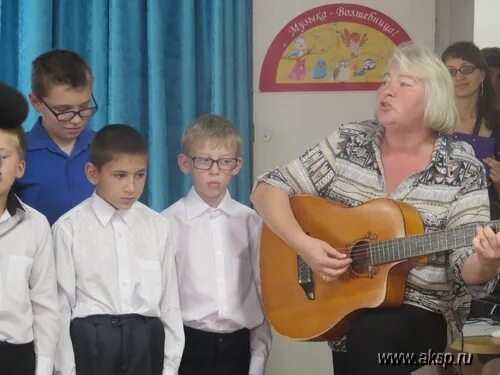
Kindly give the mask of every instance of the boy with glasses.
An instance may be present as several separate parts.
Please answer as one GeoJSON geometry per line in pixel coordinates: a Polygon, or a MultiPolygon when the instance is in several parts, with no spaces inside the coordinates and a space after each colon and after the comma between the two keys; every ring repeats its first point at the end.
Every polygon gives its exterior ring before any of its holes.
{"type": "Polygon", "coordinates": [[[178,273],[179,296],[185,336],[185,347],[179,371],[180,375],[216,374],[221,375],[263,375],[271,344],[271,332],[262,310],[259,292],[259,251],[261,220],[253,210],[231,199],[227,187],[233,177],[239,173],[241,166],[240,146],[241,140],[236,127],[223,117],[215,115],[205,115],[195,120],[186,131],[182,141],[182,153],[177,158],[181,171],[192,176],[193,187],[187,195],[161,213],[171,220],[175,256],[178,273]]]}
{"type": "Polygon", "coordinates": [[[15,191],[23,201],[45,214],[51,225],[63,214],[92,194],[93,186],[86,180],[84,167],[88,159],[90,143],[95,133],[86,128],[88,120],[99,109],[92,93],[92,75],[91,70],[84,60],[76,53],[68,50],[54,49],[39,56],[32,62],[32,75],[31,79],[32,91],[29,96],[32,106],[40,115],[30,132],[27,133],[26,174],[15,182],[15,191]]]}

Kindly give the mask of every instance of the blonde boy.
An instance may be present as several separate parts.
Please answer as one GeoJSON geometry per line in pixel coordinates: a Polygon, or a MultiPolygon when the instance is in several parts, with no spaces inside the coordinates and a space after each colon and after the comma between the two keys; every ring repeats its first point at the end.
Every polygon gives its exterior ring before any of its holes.
{"type": "Polygon", "coordinates": [[[186,342],[179,371],[179,375],[204,374],[233,375],[262,375],[264,371],[271,344],[271,332],[263,313],[259,295],[259,244],[261,220],[253,210],[231,199],[227,188],[233,176],[237,175],[241,167],[240,145],[241,141],[236,127],[223,117],[215,115],[205,115],[195,120],[185,132],[182,143],[182,151],[177,160],[183,173],[191,174],[193,185],[188,195],[164,210],[163,215],[170,219],[173,227],[175,259],[179,277],[179,295],[186,342]]]}
{"type": "Polygon", "coordinates": [[[11,189],[15,179],[23,175],[25,167],[24,156],[24,133],[22,127],[18,126],[10,129],[0,128],[0,373],[5,374],[28,375],[52,375],[55,351],[59,335],[56,279],[50,228],[46,218],[39,212],[21,202],[11,189]]]}

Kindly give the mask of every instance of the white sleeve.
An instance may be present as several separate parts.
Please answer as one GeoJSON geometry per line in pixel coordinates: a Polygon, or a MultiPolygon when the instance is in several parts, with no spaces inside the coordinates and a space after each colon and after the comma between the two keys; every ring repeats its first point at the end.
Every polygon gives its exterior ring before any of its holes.
{"type": "Polygon", "coordinates": [[[60,324],[61,334],[55,360],[55,375],[75,375],[75,362],[73,348],[70,333],[70,326],[72,309],[75,305],[76,295],[75,296],[76,284],[76,279],[72,253],[72,248],[73,238],[70,228],[66,228],[62,225],[56,224],[53,228],[53,234],[57,276],[57,281],[59,296],[59,302],[60,324]]]}
{"type": "MultiPolygon", "coordinates": [[[[250,346],[251,356],[249,374],[252,375],[263,375],[271,347],[272,341],[272,334],[270,326],[263,312],[263,320],[262,324],[250,330],[250,346]]],[[[260,218],[253,228],[251,228],[250,247],[253,277],[259,296],[262,305],[261,287],[260,280],[260,237],[262,226],[260,218]]]]}
{"type": "Polygon", "coordinates": [[[169,219],[165,219],[167,223],[165,251],[162,262],[162,270],[163,292],[161,303],[161,317],[165,330],[165,347],[164,351],[165,355],[164,360],[163,375],[177,375],[184,348],[184,341],[185,343],[183,324],[180,308],[176,267],[175,260],[175,253],[176,251],[173,238],[173,231],[172,223],[169,219]]]}
{"type": "Polygon", "coordinates": [[[36,233],[36,251],[33,258],[33,264],[29,280],[29,291],[33,314],[33,327],[34,341],[36,356],[36,375],[51,375],[53,370],[53,366],[57,343],[59,338],[59,316],[57,302],[57,295],[56,274],[52,242],[52,238],[49,225],[46,219],[42,219],[40,227],[37,219],[35,231],[36,233]]]}

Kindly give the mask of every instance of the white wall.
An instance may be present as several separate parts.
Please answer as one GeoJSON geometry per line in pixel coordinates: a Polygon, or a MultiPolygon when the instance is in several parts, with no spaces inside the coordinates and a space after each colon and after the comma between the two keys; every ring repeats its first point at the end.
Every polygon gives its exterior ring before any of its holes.
{"type": "MultiPolygon", "coordinates": [[[[474,0],[436,0],[436,39],[435,52],[439,55],[451,44],[457,41],[462,41],[473,40],[474,28],[475,23],[474,18],[474,0]]],[[[488,2],[491,0],[475,0],[480,1],[488,2]]]]}
{"type": "Polygon", "coordinates": [[[475,0],[474,19],[474,42],[479,48],[492,47],[500,47],[500,0],[475,0]]]}
{"type": "MultiPolygon", "coordinates": [[[[375,92],[330,92],[260,93],[258,88],[261,66],[267,49],[274,38],[287,22],[305,11],[324,4],[353,1],[295,0],[254,0],[253,16],[254,90],[254,120],[255,124],[254,171],[255,176],[287,160],[297,157],[303,150],[328,134],[341,123],[347,121],[373,118],[375,92]]],[[[332,374],[331,356],[326,343],[298,343],[284,340],[276,333],[266,375],[285,375],[306,374],[315,375],[332,374]]],[[[435,38],[434,28],[435,0],[366,0],[354,2],[376,9],[389,16],[401,25],[413,40],[434,48],[435,38]]]]}

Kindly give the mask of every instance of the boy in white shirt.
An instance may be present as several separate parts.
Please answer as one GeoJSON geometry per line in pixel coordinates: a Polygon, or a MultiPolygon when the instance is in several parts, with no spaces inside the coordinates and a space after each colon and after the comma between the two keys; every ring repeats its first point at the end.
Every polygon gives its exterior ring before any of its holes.
{"type": "Polygon", "coordinates": [[[86,166],[87,177],[95,187],[94,194],[60,218],[53,226],[61,315],[61,337],[56,364],[56,373],[66,375],[74,374],[81,375],[99,374],[114,375],[162,375],[177,374],[184,344],[184,337],[179,305],[175,264],[170,243],[171,231],[166,220],[159,214],[137,201],[143,192],[146,179],[148,153],[146,141],[135,129],[126,125],[109,125],[98,131],[91,145],[89,162],[86,166]]]}
{"type": "MultiPolygon", "coordinates": [[[[50,227],[45,217],[37,211],[21,202],[11,189],[15,178],[22,176],[25,168],[24,155],[25,136],[22,127],[4,123],[4,112],[0,121],[0,373],[20,375],[52,375],[54,359],[59,333],[56,275],[53,254],[50,227]]],[[[16,95],[21,95],[4,85],[0,84],[2,98],[6,89],[16,95]]]]}
{"type": "Polygon", "coordinates": [[[187,195],[161,213],[171,220],[179,279],[179,296],[186,340],[185,347],[179,371],[179,375],[263,375],[271,344],[271,332],[262,310],[259,292],[259,251],[261,220],[253,210],[231,199],[227,187],[233,176],[237,175],[241,167],[240,145],[241,141],[237,128],[222,116],[206,115],[195,120],[184,133],[182,144],[182,152],[178,158],[180,169],[192,177],[193,186],[187,195]]]}

